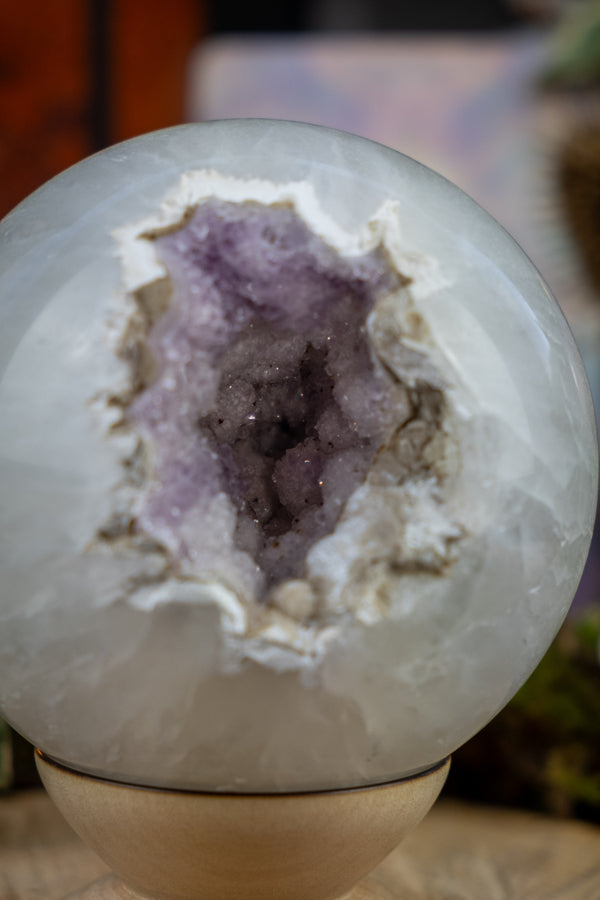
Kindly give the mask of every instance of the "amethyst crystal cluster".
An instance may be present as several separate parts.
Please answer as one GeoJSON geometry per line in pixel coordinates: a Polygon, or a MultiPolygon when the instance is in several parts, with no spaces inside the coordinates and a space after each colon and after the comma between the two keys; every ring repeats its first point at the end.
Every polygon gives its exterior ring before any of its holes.
{"type": "MultiPolygon", "coordinates": [[[[145,234],[168,277],[134,293],[135,307],[118,352],[129,363],[132,376],[129,394],[121,400],[124,424],[142,436],[136,452],[138,466],[127,460],[129,472],[143,469],[146,488],[137,516],[127,519],[127,529],[151,538],[169,560],[159,578],[191,572],[212,573],[219,569],[210,537],[214,499],[227,496],[235,521],[230,537],[238,559],[252,560],[253,575],[245,589],[259,600],[284,581],[304,578],[307,553],[314,542],[333,532],[349,498],[403,432],[404,454],[418,455],[432,435],[422,416],[424,384],[413,379],[412,390],[376,355],[367,324],[375,307],[410,282],[393,267],[387,250],[379,244],[364,254],[342,255],[308,227],[291,204],[266,205],[253,201],[233,203],[211,197],[187,212],[178,225],[145,234]]],[[[233,577],[223,564],[217,574],[227,584],[233,577]]]]}
{"type": "Polygon", "coordinates": [[[129,407],[128,415],[152,441],[155,482],[137,522],[141,529],[167,544],[178,557],[202,556],[203,546],[191,546],[179,527],[192,507],[208,510],[208,500],[220,491],[228,495],[237,513],[234,544],[257,561],[265,586],[302,575],[308,546],[332,530],[348,497],[363,480],[376,452],[390,439],[397,406],[391,374],[375,366],[366,333],[366,319],[378,297],[399,283],[382,250],[351,259],[343,258],[311,231],[290,207],[216,201],[203,202],[182,229],[155,237],[158,256],[171,274],[173,294],[168,307],[148,330],[147,343],[154,370],[129,407]]]}

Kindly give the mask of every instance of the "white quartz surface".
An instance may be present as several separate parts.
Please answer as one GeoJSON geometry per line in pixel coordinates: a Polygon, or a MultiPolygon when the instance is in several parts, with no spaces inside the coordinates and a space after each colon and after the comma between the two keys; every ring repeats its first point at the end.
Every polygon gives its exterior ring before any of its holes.
{"type": "Polygon", "coordinates": [[[219,789],[286,790],[354,785],[391,779],[434,763],[469,737],[503,705],[535,666],[566,614],[586,557],[596,500],[596,443],[592,409],[580,361],[564,319],[534,269],[508,235],[465,195],[429,170],[381,146],[322,128],[251,120],[186,126],[123,144],[88,160],[46,185],[0,224],[0,707],[7,718],[49,754],[84,769],[139,782],[219,789]],[[432,336],[430,358],[444,375],[460,452],[443,501],[466,532],[445,575],[382,570],[374,519],[383,531],[396,503],[407,512],[403,551],[435,532],[435,507],[417,491],[383,492],[367,515],[360,490],[353,496],[335,533],[312,547],[308,564],[327,586],[327,626],[301,628],[292,654],[276,617],[262,633],[250,633],[239,607],[209,585],[202,593],[180,584],[163,587],[163,597],[123,597],[122,583],[140,571],[136,554],[112,555],[91,542],[109,512],[126,445],[105,438],[107,422],[101,387],[125,375],[106,336],[106,322],[125,301],[116,231],[152,217],[186,172],[200,170],[276,183],[309,182],[321,208],[339,229],[356,234],[384,203],[401,234],[403,259],[436,259],[444,282],[416,278],[412,297],[432,336]],[[351,549],[363,545],[360,566],[351,549]]]}

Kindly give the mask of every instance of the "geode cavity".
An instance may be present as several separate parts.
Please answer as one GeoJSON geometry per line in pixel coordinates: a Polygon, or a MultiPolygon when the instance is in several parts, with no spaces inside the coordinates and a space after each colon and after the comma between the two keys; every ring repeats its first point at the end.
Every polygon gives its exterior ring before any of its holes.
{"type": "Polygon", "coordinates": [[[164,312],[146,316],[148,328],[142,357],[147,371],[150,351],[152,375],[147,374],[127,413],[152,445],[154,482],[137,525],[164,541],[182,558],[198,552],[186,539],[180,525],[190,511],[206,509],[216,493],[225,492],[236,510],[235,545],[250,555],[263,572],[265,586],[301,575],[307,551],[314,542],[332,531],[348,497],[362,483],[377,451],[386,443],[398,410],[391,377],[372,355],[365,322],[378,297],[398,286],[399,279],[381,248],[361,256],[343,257],[312,232],[291,207],[210,200],[200,205],[182,228],[150,236],[169,275],[172,293],[164,312]]]}

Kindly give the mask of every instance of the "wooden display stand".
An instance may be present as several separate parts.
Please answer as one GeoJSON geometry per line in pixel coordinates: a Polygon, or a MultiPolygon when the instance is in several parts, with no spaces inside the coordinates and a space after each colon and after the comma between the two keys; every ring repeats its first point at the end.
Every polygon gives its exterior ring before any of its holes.
{"type": "Polygon", "coordinates": [[[353,900],[369,897],[364,888],[352,889],[419,823],[435,801],[447,776],[449,760],[424,774],[379,787],[310,793],[255,795],[186,792],[128,786],[75,773],[48,760],[37,751],[37,766],[48,793],[75,830],[115,872],[72,897],[81,900],[119,900],[130,896],[148,900],[267,900],[334,900],[351,896],[353,900]]]}

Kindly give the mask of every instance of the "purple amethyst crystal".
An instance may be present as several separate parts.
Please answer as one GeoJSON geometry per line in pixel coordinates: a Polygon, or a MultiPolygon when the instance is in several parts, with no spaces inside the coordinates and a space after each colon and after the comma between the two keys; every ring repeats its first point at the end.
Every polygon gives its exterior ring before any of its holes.
{"type": "Polygon", "coordinates": [[[249,553],[263,572],[265,586],[301,575],[307,551],[315,541],[332,531],[348,497],[363,482],[375,455],[389,437],[395,414],[391,377],[372,356],[365,324],[377,298],[398,285],[399,279],[381,248],[363,256],[343,257],[310,231],[291,207],[211,200],[200,205],[182,228],[154,236],[157,255],[168,271],[173,292],[166,310],[154,320],[145,340],[154,362],[152,375],[135,397],[128,411],[152,446],[154,481],[138,520],[138,528],[165,539],[180,559],[195,553],[180,531],[180,524],[191,510],[201,511],[218,492],[226,492],[237,513],[236,548],[249,553]]]}

